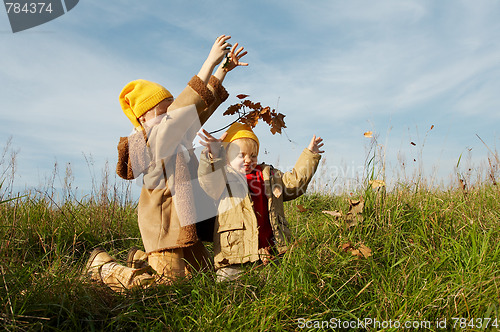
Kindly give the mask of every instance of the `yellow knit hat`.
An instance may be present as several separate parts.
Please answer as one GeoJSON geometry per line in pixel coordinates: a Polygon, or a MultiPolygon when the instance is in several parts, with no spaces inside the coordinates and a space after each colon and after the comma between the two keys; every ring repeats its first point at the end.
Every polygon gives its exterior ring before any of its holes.
{"type": "Polygon", "coordinates": [[[260,143],[257,137],[250,126],[246,124],[238,123],[240,122],[236,122],[231,125],[227,131],[227,134],[223,141],[224,142],[228,143],[232,142],[237,139],[246,138],[248,138],[254,140],[257,144],[257,151],[258,153],[260,143]]]}
{"type": "Polygon", "coordinates": [[[138,119],[138,118],[151,109],[164,99],[173,97],[171,93],[162,86],[156,83],[141,79],[138,79],[127,84],[120,93],[119,100],[123,111],[135,127],[142,127],[138,119]]]}

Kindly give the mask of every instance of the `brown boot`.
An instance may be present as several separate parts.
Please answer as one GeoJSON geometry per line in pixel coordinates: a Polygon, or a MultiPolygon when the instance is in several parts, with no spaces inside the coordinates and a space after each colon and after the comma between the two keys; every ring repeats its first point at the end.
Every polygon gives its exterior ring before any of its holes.
{"type": "Polygon", "coordinates": [[[120,265],[101,248],[96,248],[92,253],[86,265],[85,274],[93,280],[102,282],[115,291],[120,292],[136,287],[147,287],[154,283],[155,278],[142,269],[136,269],[120,265]]]}
{"type": "Polygon", "coordinates": [[[146,253],[138,248],[134,246],[134,247],[130,248],[128,252],[127,259],[127,266],[132,268],[139,269],[144,269],[148,267],[149,267],[149,265],[147,259],[148,258],[146,253]]]}
{"type": "Polygon", "coordinates": [[[101,274],[101,270],[103,265],[115,261],[112,257],[108,255],[104,249],[99,247],[94,249],[91,253],[90,257],[85,266],[84,274],[92,280],[98,281],[102,281],[101,274]]]}

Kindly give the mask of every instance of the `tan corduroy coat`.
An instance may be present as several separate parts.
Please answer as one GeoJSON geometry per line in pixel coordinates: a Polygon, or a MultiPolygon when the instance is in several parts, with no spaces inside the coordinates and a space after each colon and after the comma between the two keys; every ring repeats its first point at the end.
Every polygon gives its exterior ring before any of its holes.
{"type": "MultiPolygon", "coordinates": [[[[117,174],[124,179],[133,179],[143,174],[143,184],[139,200],[138,211],[138,222],[144,246],[147,253],[158,252],[168,249],[184,248],[195,244],[198,240],[195,224],[181,225],[179,216],[184,209],[192,210],[193,206],[175,206],[171,191],[166,181],[170,184],[173,176],[168,170],[173,168],[176,162],[177,148],[183,138],[185,145],[190,147],[199,126],[190,124],[189,121],[182,121],[169,126],[169,114],[173,114],[177,111],[184,112],[184,108],[190,108],[193,112],[185,114],[196,114],[198,125],[203,125],[216,109],[229,95],[218,79],[212,76],[209,81],[208,86],[204,84],[198,76],[194,76],[189,82],[187,86],[169,107],[165,118],[148,132],[137,132],[128,137],[121,137],[118,146],[118,153],[117,174]]],[[[193,178],[197,178],[198,162],[192,150],[188,149],[187,167],[193,178]]],[[[192,181],[193,189],[202,192],[196,181],[192,181]]],[[[203,209],[202,205],[195,209],[203,209]]]]}
{"type": "MultiPolygon", "coordinates": [[[[258,225],[251,198],[248,189],[248,185],[245,177],[227,165],[226,157],[216,158],[211,158],[202,152],[198,174],[201,187],[213,198],[218,200],[218,216],[216,220],[214,232],[214,259],[215,267],[219,268],[229,265],[247,263],[259,260],[258,239],[258,225]]],[[[270,165],[260,164],[265,182],[265,194],[268,199],[269,218],[273,232],[276,249],[281,254],[288,250],[291,235],[287,221],[284,214],[283,202],[297,198],[304,193],[318,166],[321,156],[305,148],[291,172],[284,173],[270,165]]]]}

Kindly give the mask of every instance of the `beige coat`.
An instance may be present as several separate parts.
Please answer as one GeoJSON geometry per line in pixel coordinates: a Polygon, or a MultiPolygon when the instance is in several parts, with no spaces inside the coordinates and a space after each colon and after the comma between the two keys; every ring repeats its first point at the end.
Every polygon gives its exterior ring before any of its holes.
{"type": "MultiPolygon", "coordinates": [[[[147,132],[138,132],[128,137],[121,137],[118,146],[118,153],[117,174],[124,179],[133,179],[143,174],[143,185],[140,196],[138,208],[138,222],[144,246],[147,253],[158,252],[167,249],[173,249],[191,246],[198,241],[195,224],[182,225],[179,217],[182,213],[187,214],[197,213],[190,204],[180,204],[176,206],[170,189],[174,175],[168,171],[175,168],[176,163],[177,149],[180,144],[184,144],[189,149],[196,133],[216,109],[228,96],[227,92],[218,79],[212,76],[207,86],[195,75],[189,82],[187,86],[168,109],[167,116],[157,125],[147,132]]],[[[188,171],[196,178],[198,162],[194,153],[190,149],[187,164],[188,171]]],[[[202,192],[196,181],[192,181],[193,189],[202,192]]],[[[203,209],[203,206],[196,206],[196,209],[203,209]]]]}
{"type": "MultiPolygon", "coordinates": [[[[220,268],[228,265],[259,261],[258,238],[258,225],[251,198],[249,194],[246,178],[227,165],[225,156],[214,159],[209,158],[206,153],[202,153],[198,174],[201,187],[213,198],[218,200],[218,212],[214,232],[214,255],[215,267],[220,268]]],[[[285,216],[283,202],[297,198],[304,193],[317,168],[321,155],[312,152],[305,148],[292,171],[284,173],[269,165],[261,164],[262,171],[265,184],[265,194],[268,198],[269,218],[273,232],[276,248],[280,254],[286,251],[292,236],[285,216]]]]}

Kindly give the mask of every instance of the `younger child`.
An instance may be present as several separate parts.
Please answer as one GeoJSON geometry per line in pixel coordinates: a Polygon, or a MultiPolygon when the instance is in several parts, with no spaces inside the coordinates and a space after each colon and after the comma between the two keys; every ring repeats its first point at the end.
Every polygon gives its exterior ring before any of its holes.
{"type": "Polygon", "coordinates": [[[287,251],[291,235],[284,213],[283,202],[297,198],[304,193],[317,168],[321,155],[322,139],[314,135],[308,147],[304,149],[292,171],[284,173],[267,164],[256,164],[259,150],[259,141],[250,126],[235,122],[218,141],[206,131],[199,135],[202,139],[201,144],[206,147],[201,156],[198,174],[200,184],[207,194],[218,201],[218,213],[214,230],[214,260],[218,281],[235,279],[242,271],[242,264],[261,260],[266,265],[273,253],[280,255],[287,251]],[[227,143],[226,147],[221,146],[220,141],[227,143]]]}
{"type": "Polygon", "coordinates": [[[125,86],[119,96],[121,107],[136,129],[129,137],[119,138],[117,174],[124,179],[133,179],[143,174],[141,191],[138,207],[138,221],[145,252],[136,249],[129,253],[130,264],[126,267],[118,264],[102,249],[93,250],[85,271],[94,279],[102,281],[118,292],[139,285],[145,285],[154,282],[169,283],[174,279],[185,276],[191,272],[209,268],[211,260],[197,233],[196,223],[205,218],[196,214],[199,210],[193,193],[196,189],[197,158],[190,148],[198,130],[228,95],[222,84],[225,75],[235,67],[248,65],[239,61],[246,54],[242,47],[237,50],[237,43],[231,48],[227,41],[231,36],[221,35],[216,40],[199,73],[190,80],[187,86],[175,100],[170,92],[161,85],[145,80],[135,80],[125,86]],[[145,272],[151,268],[156,272],[156,278],[145,272]],[[212,77],[212,72],[219,63],[221,63],[212,77]],[[138,260],[145,264],[134,264],[138,260]],[[226,55],[225,62],[221,62],[226,55]]]}

